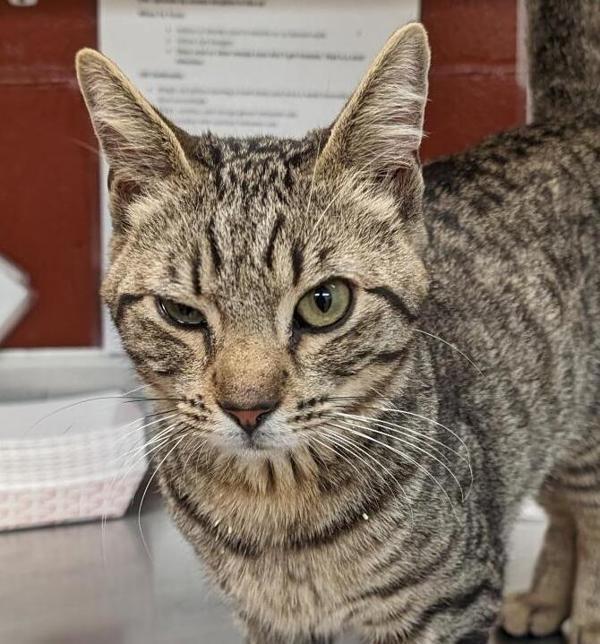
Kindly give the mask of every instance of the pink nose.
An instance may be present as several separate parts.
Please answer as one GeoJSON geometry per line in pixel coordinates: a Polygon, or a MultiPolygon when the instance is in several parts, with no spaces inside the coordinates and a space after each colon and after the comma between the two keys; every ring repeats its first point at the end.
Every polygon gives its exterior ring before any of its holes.
{"type": "Polygon", "coordinates": [[[240,408],[230,403],[223,402],[220,405],[224,412],[228,415],[250,436],[269,413],[271,413],[276,407],[278,402],[264,402],[252,409],[246,409],[240,408]]]}

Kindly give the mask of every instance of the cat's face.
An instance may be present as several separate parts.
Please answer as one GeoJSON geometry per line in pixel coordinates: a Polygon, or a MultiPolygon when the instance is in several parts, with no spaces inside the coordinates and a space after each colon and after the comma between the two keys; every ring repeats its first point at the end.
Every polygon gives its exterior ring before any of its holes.
{"type": "Polygon", "coordinates": [[[420,139],[429,55],[423,30],[412,25],[394,36],[330,131],[315,131],[300,141],[270,139],[232,140],[210,136],[188,137],[157,114],[111,63],[92,52],[80,53],[78,73],[96,130],[111,165],[111,207],[115,226],[111,264],[102,289],[126,348],[138,370],[177,421],[218,448],[253,457],[274,450],[288,450],[317,437],[324,426],[336,427],[331,407],[368,413],[369,401],[384,396],[401,371],[414,320],[428,288],[422,260],[421,179],[416,154],[420,139]]]}

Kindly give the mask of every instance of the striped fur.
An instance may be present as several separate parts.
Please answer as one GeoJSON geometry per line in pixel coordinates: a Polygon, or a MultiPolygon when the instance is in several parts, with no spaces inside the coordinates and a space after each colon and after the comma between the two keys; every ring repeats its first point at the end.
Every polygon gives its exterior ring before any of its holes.
{"type": "Polygon", "coordinates": [[[424,30],[414,24],[394,34],[332,128],[310,133],[300,141],[264,138],[243,140],[188,136],[157,113],[110,62],[88,49],[78,57],[78,74],[95,127],[111,165],[114,232],[111,264],[102,291],[133,362],[157,395],[159,411],[170,414],[153,440],[162,489],[174,518],[236,610],[251,644],[326,643],[344,629],[356,629],[369,643],[483,644],[499,615],[507,536],[524,496],[537,492],[553,519],[531,594],[510,598],[501,615],[509,632],[553,630],[569,615],[574,621],[572,643],[598,644],[599,493],[600,315],[600,127],[591,94],[597,80],[586,77],[569,93],[569,74],[561,68],[563,108],[554,111],[551,84],[540,76],[570,43],[568,29],[552,45],[541,41],[574,3],[584,16],[594,0],[553,0],[531,3],[533,75],[538,118],[533,125],[491,139],[472,151],[425,167],[425,194],[418,159],[429,56],[424,30]],[[333,275],[353,283],[353,305],[345,319],[326,333],[305,333],[292,323],[294,306],[307,290],[333,275]],[[279,404],[258,430],[252,447],[216,402],[227,398],[248,409],[260,400],[276,400],[279,404]],[[192,330],[169,323],[156,308],[156,295],[202,310],[207,323],[192,330]]]}

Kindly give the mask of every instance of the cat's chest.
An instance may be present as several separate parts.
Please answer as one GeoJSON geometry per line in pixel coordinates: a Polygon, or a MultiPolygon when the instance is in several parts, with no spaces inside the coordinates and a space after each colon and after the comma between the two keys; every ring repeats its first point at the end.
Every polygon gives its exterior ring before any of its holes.
{"type": "Polygon", "coordinates": [[[325,541],[291,542],[277,546],[268,545],[268,539],[261,541],[257,536],[265,532],[265,525],[255,525],[253,531],[255,539],[243,534],[241,523],[229,525],[196,512],[192,517],[180,500],[170,497],[169,508],[179,528],[193,546],[204,563],[205,569],[220,588],[242,613],[280,627],[283,633],[300,626],[309,631],[316,625],[334,631],[347,624],[361,594],[370,588],[389,556],[390,549],[399,536],[386,530],[383,522],[375,518],[351,524],[325,541]]]}
{"type": "Polygon", "coordinates": [[[255,498],[240,503],[239,496],[170,483],[167,472],[163,471],[161,480],[170,510],[179,528],[196,550],[214,581],[237,606],[240,612],[281,628],[282,632],[289,632],[300,627],[309,632],[316,626],[334,632],[360,617],[363,595],[368,593],[397,558],[397,550],[406,540],[405,504],[401,498],[386,498],[385,511],[375,503],[365,507],[357,491],[347,487],[334,496],[309,499],[288,495],[284,500],[255,498]]]}
{"type": "Polygon", "coordinates": [[[304,626],[308,631],[317,624],[322,628],[340,629],[350,621],[356,600],[368,586],[382,554],[375,549],[361,552],[356,542],[303,551],[266,551],[255,557],[234,556],[220,549],[216,543],[212,546],[205,542],[197,545],[197,549],[213,577],[229,597],[233,599],[243,612],[278,626],[284,631],[291,627],[304,626]]]}

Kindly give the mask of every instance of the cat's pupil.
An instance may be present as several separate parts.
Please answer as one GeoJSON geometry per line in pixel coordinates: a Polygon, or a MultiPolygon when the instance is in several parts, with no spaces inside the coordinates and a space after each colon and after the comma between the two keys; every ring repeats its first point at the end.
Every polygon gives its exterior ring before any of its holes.
{"type": "Polygon", "coordinates": [[[328,288],[324,286],[320,286],[315,290],[314,295],[314,299],[315,303],[319,310],[323,313],[327,313],[331,307],[332,301],[332,293],[328,288]]]}
{"type": "Polygon", "coordinates": [[[179,308],[180,314],[184,317],[193,317],[194,313],[194,310],[190,307],[184,305],[180,305],[179,308]]]}

